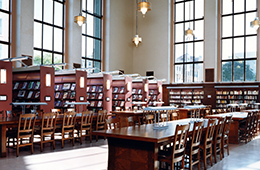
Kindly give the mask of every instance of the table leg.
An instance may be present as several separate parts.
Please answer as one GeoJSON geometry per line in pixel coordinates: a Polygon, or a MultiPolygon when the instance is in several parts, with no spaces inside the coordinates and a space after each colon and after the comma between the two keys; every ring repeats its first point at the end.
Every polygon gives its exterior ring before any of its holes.
{"type": "Polygon", "coordinates": [[[1,155],[0,156],[2,157],[6,157],[6,125],[0,125],[0,137],[1,135],[0,144],[0,151],[1,155]]]}

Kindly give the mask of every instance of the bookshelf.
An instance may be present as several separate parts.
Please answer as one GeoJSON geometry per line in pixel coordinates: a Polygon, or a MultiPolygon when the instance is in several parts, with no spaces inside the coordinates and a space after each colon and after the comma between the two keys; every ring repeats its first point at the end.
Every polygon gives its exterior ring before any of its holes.
{"type": "Polygon", "coordinates": [[[113,78],[112,85],[112,110],[117,110],[117,108],[121,110],[125,110],[133,108],[132,107],[132,78],[130,77],[125,77],[121,78],[113,78]]]}
{"type": "Polygon", "coordinates": [[[66,103],[83,102],[87,102],[86,94],[87,76],[87,72],[83,71],[75,70],[62,70],[64,71],[59,71],[55,73],[55,108],[58,109],[65,111],[68,109],[74,109],[78,112],[83,112],[81,111],[86,110],[86,105],[81,106],[79,105],[70,104],[70,105],[64,104],[66,103]]]}
{"type": "Polygon", "coordinates": [[[132,102],[142,102],[146,102],[146,104],[135,104],[133,103],[132,106],[132,110],[135,107],[137,107],[138,110],[141,110],[143,105],[144,106],[147,107],[148,105],[148,101],[149,83],[148,79],[145,79],[141,80],[133,80],[132,85],[132,102]]]}
{"type": "Polygon", "coordinates": [[[109,114],[111,110],[112,112],[112,99],[111,101],[112,95],[112,89],[109,87],[112,82],[112,76],[108,74],[104,74],[102,75],[89,75],[87,82],[87,99],[89,102],[90,103],[87,108],[88,110],[92,110],[94,113],[97,112],[99,111],[97,110],[107,110],[109,114]]]}
{"type": "Polygon", "coordinates": [[[150,80],[149,83],[149,89],[148,102],[149,100],[148,105],[150,106],[162,106],[162,104],[160,103],[161,104],[156,104],[154,105],[153,102],[158,102],[162,102],[163,93],[162,82],[160,81],[150,80]]]}
{"type": "Polygon", "coordinates": [[[1,110],[0,111],[7,111],[12,110],[12,106],[9,104],[12,103],[12,78],[12,63],[10,62],[0,61],[0,106],[1,110]]]}
{"type": "MultiPolygon", "coordinates": [[[[46,105],[41,105],[37,107],[37,110],[41,110],[45,112],[50,112],[54,107],[54,68],[50,67],[36,66],[28,68],[17,68],[13,69],[13,102],[45,102],[48,104],[46,105]]],[[[20,112],[22,108],[19,106],[13,106],[13,111],[18,112],[20,112]]],[[[33,110],[33,106],[29,105],[27,106],[26,107],[26,112],[32,112],[29,110],[33,110]]]]}

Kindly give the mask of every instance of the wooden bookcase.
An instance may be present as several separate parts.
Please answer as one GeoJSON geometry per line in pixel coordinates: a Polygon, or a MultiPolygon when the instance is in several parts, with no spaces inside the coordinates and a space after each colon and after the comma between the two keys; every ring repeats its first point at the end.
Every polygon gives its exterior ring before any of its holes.
{"type": "Polygon", "coordinates": [[[148,102],[149,100],[148,105],[151,106],[161,106],[164,104],[159,104],[153,105],[153,102],[162,102],[163,100],[163,93],[162,82],[160,81],[150,80],[149,83],[149,91],[148,102]]]}
{"type": "Polygon", "coordinates": [[[120,108],[120,110],[124,110],[131,109],[132,107],[132,78],[130,77],[125,77],[123,78],[113,78],[112,83],[112,110],[117,110],[115,109],[120,108]]]}
{"type": "Polygon", "coordinates": [[[93,110],[94,112],[98,112],[98,110],[107,110],[109,114],[111,110],[112,112],[112,99],[111,101],[112,95],[112,88],[108,88],[107,86],[110,86],[112,83],[112,76],[108,74],[102,74],[104,75],[96,76],[97,75],[93,76],[90,75],[87,80],[87,100],[89,101],[88,110],[93,110]]]}
{"type": "MultiPolygon", "coordinates": [[[[39,106],[37,109],[41,110],[45,112],[50,112],[54,107],[54,68],[50,67],[36,66],[28,68],[19,68],[13,69],[13,102],[46,102],[47,104],[48,105],[39,106]],[[50,77],[50,83],[48,86],[46,83],[46,76],[49,75],[50,77]]],[[[21,111],[21,107],[13,107],[13,111],[17,112],[21,111]]],[[[33,107],[28,105],[26,108],[26,112],[30,112],[31,108],[33,107]]]]}
{"type": "Polygon", "coordinates": [[[6,81],[0,81],[0,111],[7,111],[12,110],[12,106],[9,104],[12,103],[12,86],[13,88],[12,81],[13,77],[12,76],[12,64],[13,63],[9,62],[0,61],[0,80],[6,78],[6,81]],[[2,70],[4,71],[1,75],[2,70]],[[2,75],[3,73],[3,76],[2,78],[2,75]]]}
{"type": "Polygon", "coordinates": [[[86,94],[87,84],[87,72],[83,71],[75,70],[63,70],[65,71],[60,71],[55,73],[55,108],[58,109],[65,111],[70,108],[74,108],[77,112],[82,112],[80,111],[86,110],[86,105],[81,105],[83,106],[77,105],[67,105],[64,103],[69,102],[87,102],[86,94]]]}
{"type": "Polygon", "coordinates": [[[138,110],[142,109],[142,105],[143,106],[147,107],[148,105],[149,89],[148,91],[149,87],[149,83],[148,79],[145,79],[141,80],[133,80],[132,85],[132,102],[145,102],[148,104],[132,104],[132,109],[137,106],[138,110]]]}

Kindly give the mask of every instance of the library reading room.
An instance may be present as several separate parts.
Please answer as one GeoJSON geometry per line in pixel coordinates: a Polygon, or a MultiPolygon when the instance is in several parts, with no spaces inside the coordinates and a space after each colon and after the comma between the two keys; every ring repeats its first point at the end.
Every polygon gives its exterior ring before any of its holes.
{"type": "Polygon", "coordinates": [[[260,0],[0,0],[0,170],[173,170],[201,170],[260,170],[260,50],[260,19],[260,0]]]}

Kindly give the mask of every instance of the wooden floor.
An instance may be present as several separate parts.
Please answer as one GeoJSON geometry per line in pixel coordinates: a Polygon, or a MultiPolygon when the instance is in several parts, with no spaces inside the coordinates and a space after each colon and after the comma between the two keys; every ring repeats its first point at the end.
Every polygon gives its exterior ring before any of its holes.
{"type": "MultiPolygon", "coordinates": [[[[45,145],[44,152],[41,153],[39,145],[34,145],[34,151],[35,151],[33,155],[30,154],[30,150],[26,148],[20,150],[20,155],[17,159],[16,155],[16,151],[10,148],[6,158],[0,158],[0,169],[3,170],[53,170],[94,170],[102,170],[106,169],[107,165],[108,153],[107,141],[102,139],[97,142],[93,141],[93,144],[90,144],[89,141],[85,141],[81,146],[78,141],[73,148],[70,142],[66,142],[64,149],[61,149],[60,143],[56,142],[56,150],[52,150],[49,144],[45,145]]],[[[225,153],[225,157],[221,162],[218,157],[218,163],[213,165],[211,169],[208,161],[208,166],[209,170],[260,170],[260,137],[246,144],[242,143],[237,145],[231,145],[230,150],[230,154],[228,157],[225,153]]]]}

